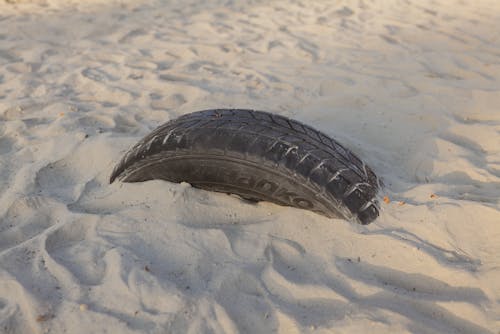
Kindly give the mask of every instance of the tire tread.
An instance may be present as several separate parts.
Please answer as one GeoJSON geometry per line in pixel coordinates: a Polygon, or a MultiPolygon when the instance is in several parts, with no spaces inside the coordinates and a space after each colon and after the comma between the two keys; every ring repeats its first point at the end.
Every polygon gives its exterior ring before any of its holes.
{"type": "Polygon", "coordinates": [[[325,134],[297,121],[278,115],[254,110],[216,109],[191,113],[166,123],[157,128],[130,149],[113,171],[110,179],[111,183],[118,177],[126,180],[126,170],[134,169],[137,161],[171,150],[189,149],[195,145],[203,147],[214,144],[226,154],[230,152],[239,154],[247,159],[252,159],[252,156],[261,155],[274,164],[292,164],[286,166],[294,173],[301,170],[301,175],[334,200],[346,206],[359,223],[367,224],[378,216],[378,202],[375,197],[379,188],[378,179],[371,169],[350,151],[325,134]],[[313,174],[318,182],[310,181],[313,174]],[[233,145],[239,137],[241,144],[233,145]],[[294,157],[299,159],[293,166],[294,157]],[[247,138],[252,138],[247,143],[243,140],[247,138]],[[345,182],[347,188],[342,191],[345,182]]]}

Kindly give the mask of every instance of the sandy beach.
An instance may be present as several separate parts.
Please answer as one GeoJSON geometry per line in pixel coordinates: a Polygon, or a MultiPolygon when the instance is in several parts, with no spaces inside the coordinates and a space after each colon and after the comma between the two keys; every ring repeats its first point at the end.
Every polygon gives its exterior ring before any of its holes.
{"type": "Polygon", "coordinates": [[[493,0],[416,0],[262,1],[258,0],[68,1],[0,1],[0,333],[429,333],[500,333],[500,2],[493,0]],[[128,149],[157,126],[180,115],[207,108],[247,108],[268,111],[302,121],[338,140],[370,165],[383,182],[380,217],[367,227],[265,202],[253,204],[232,196],[159,180],[137,183],[108,182],[113,167],[128,149]]]}

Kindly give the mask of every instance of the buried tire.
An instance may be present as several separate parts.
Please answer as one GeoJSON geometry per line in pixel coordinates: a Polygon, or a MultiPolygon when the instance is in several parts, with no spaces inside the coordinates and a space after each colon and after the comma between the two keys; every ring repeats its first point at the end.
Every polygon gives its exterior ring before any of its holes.
{"type": "Polygon", "coordinates": [[[117,178],[125,182],[137,182],[155,179],[161,179],[173,182],[188,182],[194,187],[215,191],[236,194],[246,199],[257,201],[268,201],[283,205],[307,209],[329,217],[341,217],[366,225],[378,217],[379,211],[376,195],[379,188],[379,182],[373,171],[351,152],[324,134],[302,123],[277,115],[259,111],[232,109],[218,109],[195,112],[163,124],[145,137],[128,151],[114,169],[110,179],[111,184],[117,178]]]}

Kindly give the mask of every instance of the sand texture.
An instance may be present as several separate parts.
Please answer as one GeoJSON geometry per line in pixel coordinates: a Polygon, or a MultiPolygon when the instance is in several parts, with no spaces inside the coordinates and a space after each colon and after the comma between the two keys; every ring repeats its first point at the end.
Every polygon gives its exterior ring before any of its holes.
{"type": "Polygon", "coordinates": [[[248,1],[238,0],[182,1],[0,1],[0,333],[456,333],[500,333],[500,3],[496,0],[431,0],[248,1]],[[194,189],[188,184],[176,184],[158,180],[135,184],[107,183],[113,166],[129,147],[161,123],[192,111],[217,107],[236,107],[266,110],[305,122],[332,136],[367,162],[384,181],[381,216],[374,224],[362,226],[268,203],[251,204],[233,196],[194,189]]]}

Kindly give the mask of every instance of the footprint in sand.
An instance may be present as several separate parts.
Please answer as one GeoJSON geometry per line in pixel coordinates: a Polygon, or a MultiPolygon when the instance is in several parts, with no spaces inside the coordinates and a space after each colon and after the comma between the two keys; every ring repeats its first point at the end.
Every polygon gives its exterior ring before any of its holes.
{"type": "Polygon", "coordinates": [[[481,289],[464,286],[453,287],[443,281],[418,273],[407,273],[387,267],[374,265],[362,261],[358,262],[347,259],[338,259],[336,264],[338,269],[349,277],[351,282],[355,280],[382,289],[378,292],[358,299],[358,303],[375,310],[383,309],[398,313],[412,322],[416,332],[427,332],[438,313],[440,318],[439,332],[479,333],[492,333],[476,324],[471,319],[463,317],[459,314],[455,314],[439,304],[446,302],[459,303],[466,303],[471,307],[477,307],[487,303],[487,297],[481,289]]]}
{"type": "Polygon", "coordinates": [[[23,59],[12,52],[7,50],[0,50],[0,65],[4,65],[5,64],[19,62],[23,61],[23,59]]]}
{"type": "Polygon", "coordinates": [[[129,43],[133,41],[136,37],[147,35],[147,30],[140,28],[130,31],[117,41],[120,43],[129,43]]]}
{"type": "Polygon", "coordinates": [[[233,275],[228,275],[221,284],[216,297],[217,302],[227,314],[241,333],[248,333],[252,332],[259,333],[272,333],[278,326],[278,322],[271,302],[266,298],[262,297],[267,294],[264,287],[258,278],[245,272],[241,272],[233,275]],[[240,307],[233,307],[237,305],[240,307]]]}
{"type": "Polygon", "coordinates": [[[97,285],[101,283],[105,274],[106,268],[106,264],[103,258],[104,254],[109,250],[109,246],[103,241],[98,238],[90,237],[94,232],[95,224],[97,220],[93,217],[86,217],[73,222],[69,222],[48,235],[45,244],[45,248],[48,254],[59,264],[69,271],[77,280],[86,285],[97,285]]]}
{"type": "Polygon", "coordinates": [[[0,155],[6,154],[11,152],[13,149],[15,145],[15,140],[12,139],[2,135],[2,137],[0,137],[0,155]]]}
{"type": "Polygon", "coordinates": [[[38,171],[35,178],[35,183],[40,193],[66,201],[74,201],[78,199],[83,189],[84,184],[81,183],[79,174],[78,166],[73,164],[71,160],[65,159],[49,164],[38,171]]]}
{"type": "Polygon", "coordinates": [[[88,130],[103,129],[110,129],[114,127],[115,123],[111,117],[106,115],[84,115],[86,116],[79,117],[77,121],[78,125],[79,125],[83,128],[88,128],[88,130]]]}
{"type": "Polygon", "coordinates": [[[0,222],[0,252],[20,244],[37,236],[56,223],[56,214],[58,210],[64,210],[63,206],[59,203],[49,198],[36,196],[20,198],[12,203],[3,219],[0,222]]]}
{"type": "Polygon", "coordinates": [[[81,73],[83,76],[89,79],[97,82],[116,81],[120,78],[118,78],[110,74],[105,71],[98,68],[85,68],[81,73]]]}
{"type": "Polygon", "coordinates": [[[37,172],[35,176],[35,191],[40,194],[57,199],[67,204],[74,202],[79,199],[88,183],[99,178],[106,179],[107,172],[99,162],[107,160],[108,150],[95,150],[97,142],[89,139],[84,141],[71,153],[62,159],[48,164],[37,172]]]}
{"type": "Polygon", "coordinates": [[[153,93],[150,94],[151,100],[151,108],[155,110],[167,110],[174,109],[179,107],[187,102],[186,98],[181,94],[174,94],[167,97],[157,94],[153,93]]]}
{"type": "Polygon", "coordinates": [[[352,297],[353,294],[349,287],[322,270],[323,265],[310,255],[306,253],[304,248],[295,241],[287,240],[274,240],[271,245],[266,248],[266,256],[270,264],[262,273],[262,281],[269,293],[269,297],[282,313],[305,327],[315,326],[328,327],[334,323],[343,319],[349,314],[355,312],[354,307],[344,300],[352,297]]]}

